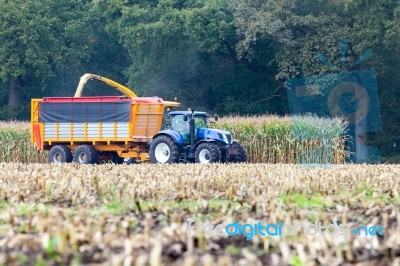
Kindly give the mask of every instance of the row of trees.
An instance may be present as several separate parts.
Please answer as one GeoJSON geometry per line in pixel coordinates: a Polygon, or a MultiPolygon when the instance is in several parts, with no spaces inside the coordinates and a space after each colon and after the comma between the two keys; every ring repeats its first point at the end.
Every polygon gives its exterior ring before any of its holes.
{"type": "MultiPolygon", "coordinates": [[[[225,114],[235,113],[244,115],[270,113],[284,114],[288,112],[286,84],[287,79],[374,68],[378,75],[378,87],[384,128],[371,139],[386,154],[398,153],[399,142],[400,78],[398,71],[400,64],[400,0],[309,0],[156,0],[72,0],[68,1],[46,0],[0,0],[0,119],[14,118],[29,119],[29,102],[32,97],[72,95],[80,76],[86,72],[99,74],[127,84],[141,96],[159,96],[169,100],[177,96],[184,106],[225,114]],[[354,67],[353,65],[367,49],[372,49],[373,56],[354,67]]],[[[87,94],[111,94],[116,93],[96,82],[89,84],[87,94]]]]}

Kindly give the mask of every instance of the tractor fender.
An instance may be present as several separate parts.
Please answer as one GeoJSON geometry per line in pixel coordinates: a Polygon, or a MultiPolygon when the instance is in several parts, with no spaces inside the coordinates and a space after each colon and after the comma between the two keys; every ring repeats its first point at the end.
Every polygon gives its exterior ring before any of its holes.
{"type": "Polygon", "coordinates": [[[183,144],[183,139],[181,135],[177,132],[173,130],[163,130],[159,132],[153,137],[153,140],[157,137],[161,135],[165,135],[171,137],[176,143],[180,145],[183,144]]]}
{"type": "Polygon", "coordinates": [[[195,151],[196,150],[198,146],[204,143],[216,143],[216,140],[212,139],[206,139],[202,140],[196,143],[194,149],[195,147],[195,151]]]}

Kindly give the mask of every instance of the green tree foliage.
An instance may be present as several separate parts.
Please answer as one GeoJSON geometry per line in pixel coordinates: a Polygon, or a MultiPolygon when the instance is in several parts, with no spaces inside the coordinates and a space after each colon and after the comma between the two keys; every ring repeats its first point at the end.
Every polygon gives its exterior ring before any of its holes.
{"type": "Polygon", "coordinates": [[[72,68],[80,66],[82,60],[87,58],[89,45],[83,40],[91,37],[85,32],[86,22],[77,19],[80,15],[78,10],[85,10],[85,3],[81,1],[75,1],[61,2],[52,0],[38,1],[23,1],[17,0],[10,1],[2,0],[0,4],[0,37],[2,44],[0,51],[0,78],[7,84],[10,95],[9,100],[9,105],[19,105],[20,89],[26,94],[34,83],[38,88],[44,88],[46,80],[54,75],[55,68],[65,66],[72,68]]]}
{"type": "Polygon", "coordinates": [[[121,78],[121,68],[128,64],[127,56],[116,38],[107,33],[105,29],[106,25],[102,15],[94,2],[77,0],[68,1],[46,0],[42,1],[34,0],[0,0],[0,39],[2,43],[0,50],[0,77],[3,85],[1,89],[2,93],[0,100],[4,114],[13,114],[12,109],[15,109],[15,114],[10,117],[18,116],[20,108],[25,109],[25,118],[29,119],[27,105],[32,97],[42,97],[43,95],[64,96],[72,94],[79,78],[83,73],[91,71],[101,74],[121,78]],[[23,103],[23,107],[18,107],[21,99],[23,103]]]}
{"type": "MultiPolygon", "coordinates": [[[[296,1],[292,0],[276,1],[269,0],[265,1],[244,0],[246,1],[233,0],[231,5],[235,16],[235,24],[240,38],[236,47],[238,55],[253,60],[260,52],[256,45],[260,42],[269,41],[277,47],[274,58],[279,67],[275,77],[285,79],[326,73],[332,71],[330,66],[320,61],[317,55],[321,53],[327,56],[333,65],[341,67],[342,63],[338,43],[340,39],[352,40],[353,31],[349,26],[343,10],[340,2],[315,0],[311,1],[296,1]]],[[[346,56],[346,66],[350,65],[356,59],[346,56]]]]}
{"type": "MultiPolygon", "coordinates": [[[[235,47],[237,38],[233,15],[228,6],[228,1],[190,1],[164,0],[148,2],[143,0],[133,3],[112,0],[105,4],[111,7],[114,20],[109,30],[118,35],[122,43],[129,53],[132,59],[132,64],[126,73],[129,78],[129,84],[133,87],[142,95],[157,95],[171,100],[175,95],[188,107],[203,108],[224,113],[262,113],[268,110],[274,112],[273,106],[266,106],[260,99],[267,98],[275,88],[273,75],[274,67],[270,68],[239,58],[236,53],[235,47]]],[[[271,61],[272,54],[268,53],[271,61]]]]}
{"type": "Polygon", "coordinates": [[[236,45],[236,50],[239,57],[243,57],[250,61],[257,61],[260,54],[266,51],[258,45],[269,41],[275,47],[274,58],[278,66],[275,76],[279,79],[285,79],[299,77],[310,77],[316,75],[363,69],[376,69],[378,76],[378,87],[380,95],[380,104],[383,120],[383,130],[375,134],[370,144],[378,146],[384,154],[399,154],[399,140],[398,133],[400,129],[398,113],[400,109],[399,101],[400,97],[400,78],[396,71],[399,67],[400,61],[400,12],[400,1],[394,0],[369,1],[363,0],[335,1],[321,1],[317,0],[307,1],[285,0],[281,1],[233,0],[231,4],[231,9],[234,15],[234,23],[237,29],[239,39],[236,45]],[[355,67],[351,67],[362,55],[367,49],[371,49],[373,56],[355,67]],[[342,50],[340,44],[345,40],[348,45],[347,50],[342,50]],[[326,56],[321,59],[321,54],[326,56]]]}
{"type": "Polygon", "coordinates": [[[400,129],[399,119],[400,105],[400,77],[397,72],[400,67],[400,1],[396,0],[364,1],[360,0],[352,0],[347,3],[346,8],[347,13],[352,16],[352,24],[355,34],[355,39],[354,46],[360,51],[366,49],[367,47],[372,48],[374,55],[372,59],[366,63],[368,66],[376,69],[378,76],[378,86],[380,97],[380,104],[383,122],[383,129],[375,134],[372,139],[372,143],[380,148],[384,155],[392,155],[400,157],[400,139],[399,135],[400,129]]]}

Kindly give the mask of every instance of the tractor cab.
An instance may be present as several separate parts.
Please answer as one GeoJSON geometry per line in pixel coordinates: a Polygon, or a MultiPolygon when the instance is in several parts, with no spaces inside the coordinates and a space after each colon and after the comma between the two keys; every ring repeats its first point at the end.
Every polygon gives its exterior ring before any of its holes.
{"type": "MultiPolygon", "coordinates": [[[[192,117],[192,112],[186,111],[174,111],[169,113],[168,121],[167,126],[168,124],[168,129],[173,130],[180,134],[182,136],[184,143],[190,142],[190,121],[192,117]]],[[[198,140],[198,128],[208,128],[207,121],[207,113],[203,112],[194,112],[194,136],[195,140],[198,140]]]]}

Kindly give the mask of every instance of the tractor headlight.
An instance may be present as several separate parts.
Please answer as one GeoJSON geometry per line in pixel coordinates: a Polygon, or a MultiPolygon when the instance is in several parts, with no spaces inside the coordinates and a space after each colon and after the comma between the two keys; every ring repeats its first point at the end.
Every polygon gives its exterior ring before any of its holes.
{"type": "Polygon", "coordinates": [[[228,138],[227,138],[226,134],[223,134],[223,139],[225,143],[229,144],[228,138]]]}

